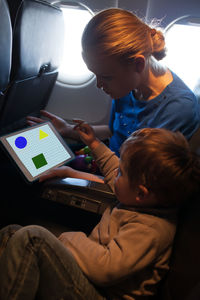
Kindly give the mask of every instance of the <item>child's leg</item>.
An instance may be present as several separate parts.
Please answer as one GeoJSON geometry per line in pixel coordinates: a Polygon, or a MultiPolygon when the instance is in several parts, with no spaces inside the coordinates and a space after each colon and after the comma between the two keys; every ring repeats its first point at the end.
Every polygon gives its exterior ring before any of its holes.
{"type": "Polygon", "coordinates": [[[37,299],[52,300],[59,299],[76,300],[80,299],[85,300],[85,299],[90,300],[97,299],[101,300],[105,299],[101,294],[88,280],[84,275],[74,259],[70,253],[54,235],[42,227],[36,226],[27,226],[17,231],[10,239],[5,250],[0,258],[0,280],[1,284],[0,295],[0,299],[9,300],[28,300],[26,299],[33,300],[37,295],[37,299]]]}

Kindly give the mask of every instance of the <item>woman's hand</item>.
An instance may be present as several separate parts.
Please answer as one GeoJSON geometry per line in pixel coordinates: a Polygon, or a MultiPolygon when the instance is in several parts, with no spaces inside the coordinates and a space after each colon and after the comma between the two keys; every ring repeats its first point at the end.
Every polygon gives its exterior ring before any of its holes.
{"type": "Polygon", "coordinates": [[[73,122],[78,124],[73,128],[79,133],[80,138],[86,145],[90,147],[91,150],[93,150],[99,145],[100,141],[96,138],[94,130],[89,124],[82,120],[80,120],[74,119],[73,122]]]}
{"type": "MultiPolygon", "coordinates": [[[[55,115],[44,110],[41,110],[40,112],[42,116],[46,118],[47,120],[51,121],[51,122],[57,130],[62,136],[68,136],[73,129],[73,126],[72,126],[66,122],[66,121],[59,117],[55,115]]],[[[31,116],[27,116],[27,123],[31,126],[36,124],[45,122],[45,119],[40,118],[31,116]]]]}

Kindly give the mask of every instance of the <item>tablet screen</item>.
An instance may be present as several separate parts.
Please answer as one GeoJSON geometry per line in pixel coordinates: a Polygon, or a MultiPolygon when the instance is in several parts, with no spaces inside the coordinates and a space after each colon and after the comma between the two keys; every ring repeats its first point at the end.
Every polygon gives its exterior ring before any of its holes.
{"type": "Polygon", "coordinates": [[[48,123],[43,123],[36,126],[30,127],[14,133],[3,136],[1,140],[4,146],[17,165],[21,170],[29,182],[33,181],[52,168],[62,165],[73,158],[74,158],[74,155],[70,149],[49,121],[48,123]]]}

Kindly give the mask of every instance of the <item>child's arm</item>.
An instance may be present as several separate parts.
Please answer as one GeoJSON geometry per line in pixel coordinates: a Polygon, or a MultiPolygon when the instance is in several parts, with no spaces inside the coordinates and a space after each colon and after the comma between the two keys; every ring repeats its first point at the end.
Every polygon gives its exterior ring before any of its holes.
{"type": "MultiPolygon", "coordinates": [[[[67,166],[63,166],[63,167],[56,168],[51,170],[47,173],[45,175],[41,176],[39,181],[41,182],[52,178],[65,178],[67,177],[84,179],[88,180],[93,181],[104,183],[104,180],[98,176],[94,175],[90,173],[79,171],[67,166]]],[[[100,142],[95,136],[95,134],[93,128],[82,120],[76,120],[77,125],[75,126],[75,130],[78,134],[84,143],[90,147],[90,149],[95,149],[100,143],[100,142]]]]}
{"type": "MultiPolygon", "coordinates": [[[[155,228],[142,223],[135,217],[136,221],[132,223],[122,225],[117,232],[109,231],[109,227],[106,226],[106,211],[102,218],[101,224],[95,228],[92,234],[92,238],[88,237],[84,232],[67,232],[60,235],[59,240],[69,249],[82,270],[90,280],[100,286],[108,286],[124,280],[131,275],[133,276],[132,280],[134,280],[134,276],[138,274],[144,274],[153,268],[154,264],[159,261],[159,257],[161,257],[160,267],[158,262],[157,265],[160,268],[163,273],[167,268],[167,264],[171,249],[175,232],[175,225],[164,220],[158,221],[157,227],[155,228]]],[[[112,223],[118,217],[118,224],[122,218],[120,213],[113,218],[112,219],[112,223]]],[[[150,217],[148,221],[152,226],[152,221],[150,217]]],[[[126,221],[129,217],[127,214],[127,216],[126,221]]]]}
{"type": "MultiPolygon", "coordinates": [[[[86,172],[82,172],[66,166],[53,169],[44,175],[40,177],[40,182],[49,179],[57,177],[62,178],[68,177],[84,179],[104,183],[108,183],[113,190],[113,178],[116,176],[113,176],[112,169],[116,169],[118,166],[118,160],[117,156],[113,161],[113,156],[115,157],[114,153],[109,150],[97,137],[96,139],[95,133],[92,127],[88,124],[81,120],[76,120],[77,125],[75,126],[74,130],[77,131],[81,139],[85,144],[89,146],[92,151],[96,151],[94,154],[98,164],[101,170],[103,175],[106,176],[105,181],[98,176],[86,172]],[[103,163],[100,155],[99,154],[99,148],[104,148],[103,152],[107,151],[109,155],[106,156],[107,163],[104,158],[103,163]],[[112,160],[110,160],[111,158],[112,156],[112,160]],[[114,161],[115,160],[115,164],[114,161]]],[[[101,155],[101,149],[100,152],[101,155]]]]}
{"type": "Polygon", "coordinates": [[[48,179],[55,178],[67,178],[65,177],[78,178],[93,181],[104,183],[104,180],[97,176],[90,173],[84,172],[79,171],[67,166],[64,166],[50,170],[47,174],[41,176],[39,180],[40,182],[44,181],[48,179]]]}
{"type": "Polygon", "coordinates": [[[77,125],[74,129],[79,132],[80,137],[83,142],[92,150],[92,154],[97,163],[99,167],[101,172],[105,178],[104,177],[104,182],[108,184],[114,192],[114,182],[116,175],[116,169],[118,168],[119,164],[119,158],[105,145],[96,138],[95,133],[92,127],[88,124],[83,121],[79,120],[76,121],[77,125]]]}
{"type": "Polygon", "coordinates": [[[88,124],[83,121],[79,120],[76,121],[77,125],[74,129],[78,132],[82,141],[92,150],[92,154],[97,163],[99,167],[101,172],[105,178],[104,177],[104,182],[108,184],[114,192],[114,182],[116,175],[116,169],[118,168],[119,164],[119,158],[105,145],[96,138],[95,133],[92,127],[88,124]]]}

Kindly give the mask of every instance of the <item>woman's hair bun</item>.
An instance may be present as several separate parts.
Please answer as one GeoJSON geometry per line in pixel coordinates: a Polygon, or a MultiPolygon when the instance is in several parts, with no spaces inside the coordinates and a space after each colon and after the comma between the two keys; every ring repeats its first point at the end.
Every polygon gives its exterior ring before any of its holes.
{"type": "Polygon", "coordinates": [[[165,37],[164,37],[163,33],[159,30],[155,29],[151,29],[152,48],[152,55],[158,60],[162,60],[166,55],[165,37]]]}

